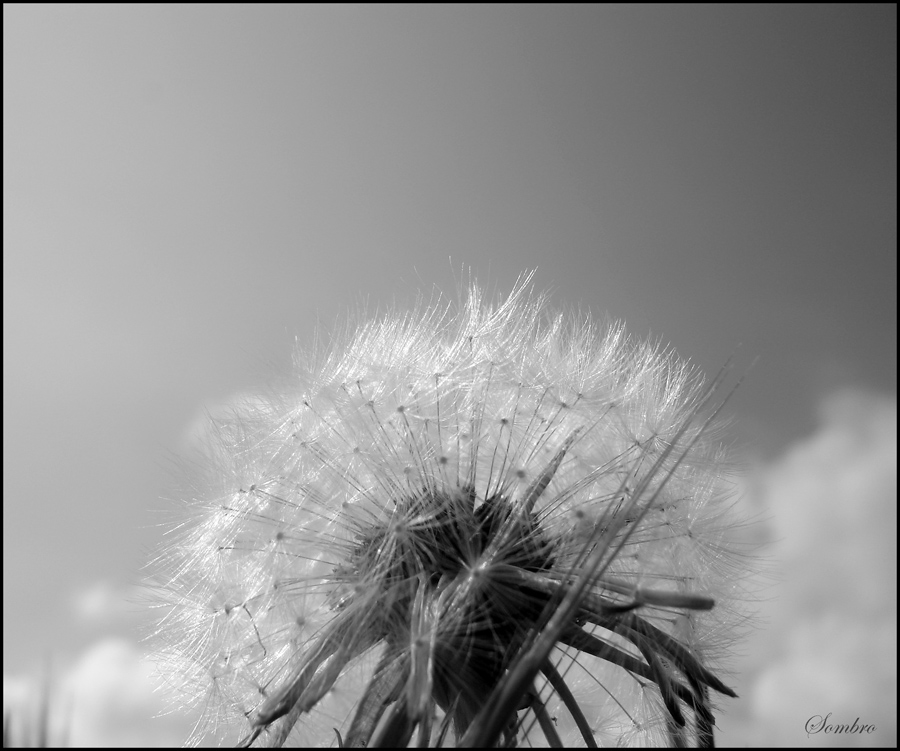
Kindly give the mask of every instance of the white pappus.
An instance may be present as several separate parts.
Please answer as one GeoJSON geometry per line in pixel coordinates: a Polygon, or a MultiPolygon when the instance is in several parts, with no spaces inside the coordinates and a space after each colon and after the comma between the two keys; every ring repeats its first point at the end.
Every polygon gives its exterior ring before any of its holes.
{"type": "Polygon", "coordinates": [[[601,327],[582,317],[551,314],[526,275],[505,300],[490,305],[474,284],[461,305],[423,304],[406,316],[392,312],[349,331],[330,350],[297,355],[295,379],[283,392],[245,401],[207,431],[211,483],[191,501],[193,516],[154,563],[167,610],[158,630],[165,654],[220,740],[247,745],[437,746],[576,745],[712,745],[716,697],[735,695],[717,675],[737,633],[742,565],[728,539],[732,526],[725,458],[712,429],[719,380],[707,385],[694,369],[668,351],[630,339],[620,325],[601,327]]]}

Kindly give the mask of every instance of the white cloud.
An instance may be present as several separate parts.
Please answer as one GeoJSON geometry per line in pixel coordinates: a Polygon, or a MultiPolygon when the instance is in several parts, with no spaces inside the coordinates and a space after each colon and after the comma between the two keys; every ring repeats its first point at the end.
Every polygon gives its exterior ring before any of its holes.
{"type": "MultiPolygon", "coordinates": [[[[164,690],[153,663],[135,645],[124,639],[110,638],[94,643],[79,659],[74,666],[52,683],[49,699],[52,740],[64,740],[71,747],[177,747],[184,743],[192,729],[192,720],[187,715],[171,713],[164,690]]],[[[16,717],[38,704],[36,700],[42,691],[30,680],[4,676],[4,708],[13,707],[16,717]]],[[[29,724],[34,727],[33,712],[29,724]]]]}
{"type": "Polygon", "coordinates": [[[86,624],[107,626],[123,622],[127,623],[148,618],[146,603],[148,596],[147,588],[132,584],[119,584],[111,580],[104,579],[95,582],[89,586],[74,593],[72,607],[77,619],[86,624]]]}
{"type": "Polygon", "coordinates": [[[109,639],[96,644],[81,658],[67,678],[64,684],[74,698],[74,707],[71,732],[73,745],[86,746],[162,746],[183,743],[185,736],[178,732],[178,722],[172,724],[171,717],[158,716],[168,709],[159,690],[154,665],[133,645],[121,639],[109,639]]]}
{"type": "Polygon", "coordinates": [[[746,674],[741,699],[734,708],[745,717],[730,729],[729,741],[743,745],[866,746],[896,746],[896,534],[897,481],[896,462],[896,400],[856,392],[842,392],[823,403],[820,429],[764,470],[760,484],[763,504],[769,511],[777,542],[770,552],[781,582],[765,593],[770,599],[763,604],[763,623],[751,643],[749,654],[740,670],[746,674]],[[848,735],[822,731],[808,735],[804,724],[812,717],[830,715],[829,724],[860,722],[876,726],[876,732],[848,735]]]}

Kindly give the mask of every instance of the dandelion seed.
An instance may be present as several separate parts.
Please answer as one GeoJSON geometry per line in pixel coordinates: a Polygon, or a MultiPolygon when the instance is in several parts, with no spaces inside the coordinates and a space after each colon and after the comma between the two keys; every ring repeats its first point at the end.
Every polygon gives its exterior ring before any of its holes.
{"type": "Polygon", "coordinates": [[[312,369],[318,355],[297,358],[297,380],[288,393],[248,402],[214,427],[209,448],[220,492],[209,492],[194,504],[198,519],[157,560],[170,608],[159,629],[178,672],[191,678],[217,737],[246,746],[315,743],[357,746],[632,744],[713,745],[714,696],[735,696],[713,670],[726,655],[736,618],[732,600],[742,573],[727,544],[731,520],[723,498],[723,456],[710,436],[709,404],[715,390],[673,354],[630,340],[618,325],[602,331],[589,322],[550,314],[525,277],[504,302],[490,306],[475,286],[460,310],[432,305],[365,324],[312,369]]]}

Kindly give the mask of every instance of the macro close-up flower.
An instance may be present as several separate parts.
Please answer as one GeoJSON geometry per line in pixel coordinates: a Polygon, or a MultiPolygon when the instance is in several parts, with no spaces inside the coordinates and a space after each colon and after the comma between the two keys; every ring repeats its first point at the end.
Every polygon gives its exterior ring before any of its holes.
{"type": "Polygon", "coordinates": [[[733,537],[731,486],[717,419],[722,379],[708,381],[668,349],[631,339],[620,324],[601,325],[584,316],[553,313],[524,276],[506,299],[491,302],[474,283],[457,305],[433,299],[406,313],[391,312],[334,336],[332,345],[296,354],[293,380],[258,396],[236,400],[202,432],[207,473],[187,499],[192,519],[177,528],[153,565],[166,610],[158,630],[166,673],[205,714],[194,739],[245,745],[423,746],[714,745],[715,716],[732,696],[727,664],[744,621],[741,598],[745,565],[733,537]]]}

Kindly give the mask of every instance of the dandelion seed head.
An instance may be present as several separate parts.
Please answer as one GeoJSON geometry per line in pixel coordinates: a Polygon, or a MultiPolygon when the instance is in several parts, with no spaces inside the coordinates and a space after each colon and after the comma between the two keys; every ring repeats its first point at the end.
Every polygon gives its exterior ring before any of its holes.
{"type": "Polygon", "coordinates": [[[156,561],[170,607],[158,630],[174,668],[192,680],[192,699],[206,708],[207,729],[221,741],[323,743],[367,744],[547,742],[558,731],[570,739],[636,745],[703,739],[711,733],[713,692],[731,693],[710,670],[727,654],[729,628],[737,613],[729,599],[741,574],[726,535],[731,523],[723,498],[724,458],[702,416],[710,391],[696,371],[668,351],[629,339],[623,328],[552,313],[525,278],[504,301],[490,305],[476,285],[459,308],[434,303],[364,323],[326,351],[297,355],[293,383],[281,393],[245,400],[208,430],[209,486],[190,503],[196,518],[156,561]],[[524,687],[494,730],[484,729],[486,713],[515,680],[524,687]]]}

